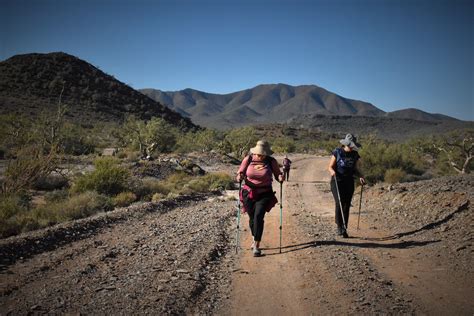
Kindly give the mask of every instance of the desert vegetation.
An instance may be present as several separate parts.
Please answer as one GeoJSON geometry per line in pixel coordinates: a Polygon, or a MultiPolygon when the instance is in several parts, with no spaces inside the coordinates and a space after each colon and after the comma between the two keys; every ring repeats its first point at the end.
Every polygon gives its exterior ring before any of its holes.
{"type": "MultiPolygon", "coordinates": [[[[272,125],[256,127],[245,127],[222,131],[209,129],[185,130],[160,118],[144,120],[129,115],[121,124],[109,124],[95,127],[82,125],[66,119],[67,109],[60,100],[54,115],[40,115],[39,119],[31,120],[25,116],[10,114],[0,116],[0,155],[4,164],[1,176],[0,235],[4,237],[105,211],[142,201],[157,201],[178,196],[232,188],[233,182],[231,175],[223,173],[206,173],[187,154],[194,153],[205,155],[213,152],[227,162],[237,163],[260,138],[268,139],[276,153],[304,153],[327,155],[337,146],[341,135],[316,132],[309,129],[297,129],[282,125],[272,125]],[[158,170],[165,165],[163,157],[175,157],[166,172],[158,170]],[[114,148],[114,157],[102,156],[103,149],[109,147],[114,148]],[[77,166],[88,166],[79,170],[77,166]]],[[[399,142],[390,142],[371,135],[360,135],[360,140],[364,145],[360,152],[363,159],[363,170],[369,183],[385,181],[391,183],[415,181],[450,174],[472,172],[473,130],[460,130],[444,136],[421,137],[399,142]]]]}

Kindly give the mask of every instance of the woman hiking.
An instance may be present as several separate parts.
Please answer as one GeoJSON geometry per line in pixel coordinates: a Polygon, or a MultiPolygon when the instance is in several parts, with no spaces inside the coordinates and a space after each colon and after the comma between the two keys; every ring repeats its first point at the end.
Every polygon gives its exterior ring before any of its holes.
{"type": "Polygon", "coordinates": [[[255,147],[250,149],[250,154],[243,159],[237,174],[237,182],[245,181],[240,193],[240,197],[243,207],[243,212],[247,212],[249,216],[249,224],[253,239],[252,249],[253,255],[257,257],[262,255],[260,248],[260,243],[262,238],[264,227],[264,217],[266,212],[270,211],[273,206],[278,202],[272,187],[273,175],[278,182],[283,182],[283,178],[279,168],[278,162],[271,156],[273,153],[268,142],[259,139],[255,147]]]}
{"type": "Polygon", "coordinates": [[[365,184],[365,180],[358,167],[360,157],[357,151],[362,146],[357,142],[357,138],[351,134],[347,134],[344,139],[340,140],[342,146],[335,149],[332,153],[328,168],[328,170],[331,176],[331,189],[335,202],[335,219],[337,226],[337,233],[344,238],[349,238],[347,231],[351,202],[354,191],[354,176],[359,177],[359,181],[363,185],[365,184]],[[343,212],[344,218],[341,217],[343,212]]]}
{"type": "Polygon", "coordinates": [[[292,161],[288,158],[288,155],[285,155],[283,161],[283,176],[285,181],[289,181],[289,175],[292,161]]]}

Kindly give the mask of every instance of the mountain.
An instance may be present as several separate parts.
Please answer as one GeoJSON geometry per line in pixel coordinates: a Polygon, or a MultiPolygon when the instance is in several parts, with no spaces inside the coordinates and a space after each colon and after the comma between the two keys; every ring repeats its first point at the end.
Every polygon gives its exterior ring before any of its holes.
{"type": "Polygon", "coordinates": [[[153,117],[161,117],[173,125],[180,126],[184,129],[192,129],[196,128],[189,118],[184,118],[178,113],[135,90],[90,64],[74,56],[60,52],[45,54],[35,54],[16,55],[0,63],[0,113],[18,113],[33,117],[40,113],[56,111],[60,99],[67,109],[66,118],[78,122],[91,124],[98,121],[120,121],[127,115],[133,115],[142,119],[149,119],[153,117]]]}
{"type": "Polygon", "coordinates": [[[286,125],[296,128],[316,132],[323,132],[335,134],[342,137],[349,132],[359,135],[366,135],[370,134],[375,135],[380,138],[392,141],[403,141],[410,138],[420,136],[441,135],[453,130],[469,128],[474,130],[474,122],[470,121],[462,121],[451,118],[434,120],[431,116],[426,120],[419,120],[402,117],[406,114],[403,111],[394,115],[380,117],[356,116],[316,115],[312,114],[297,116],[286,123],[286,125]]]}
{"type": "Polygon", "coordinates": [[[452,121],[460,121],[456,119],[445,115],[439,114],[433,114],[422,111],[418,109],[410,108],[407,109],[399,110],[387,113],[386,116],[393,118],[400,118],[411,119],[419,121],[445,121],[443,120],[452,121]]]}
{"type": "Polygon", "coordinates": [[[151,98],[188,117],[198,124],[208,127],[212,127],[220,129],[251,124],[272,123],[282,123],[300,120],[305,117],[318,115],[335,116],[376,117],[384,117],[436,122],[455,119],[439,114],[431,114],[415,109],[409,109],[386,113],[370,103],[346,98],[338,95],[315,85],[292,86],[284,84],[265,84],[249,89],[223,95],[208,93],[191,89],[172,92],[166,92],[154,89],[144,89],[138,90],[151,98]]]}
{"type": "Polygon", "coordinates": [[[284,84],[267,84],[257,86],[253,88],[224,95],[214,94],[191,89],[173,92],[166,92],[154,89],[141,89],[140,91],[157,101],[166,105],[170,108],[186,115],[196,123],[204,126],[220,128],[245,125],[255,123],[284,122],[296,116],[305,114],[342,115],[377,116],[381,116],[386,113],[369,103],[345,98],[314,85],[292,86],[284,84]]]}

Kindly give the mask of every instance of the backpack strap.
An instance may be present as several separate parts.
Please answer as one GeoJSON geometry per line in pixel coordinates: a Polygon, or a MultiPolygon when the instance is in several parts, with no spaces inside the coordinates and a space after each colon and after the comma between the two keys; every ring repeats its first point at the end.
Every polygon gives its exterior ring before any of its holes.
{"type": "MultiPolygon", "coordinates": [[[[265,165],[268,165],[273,173],[272,162],[274,159],[274,158],[270,156],[266,156],[265,160],[263,161],[265,165]]],[[[248,157],[247,163],[243,171],[243,174],[246,178],[246,173],[248,168],[252,161],[252,154],[249,154],[248,157]]]]}

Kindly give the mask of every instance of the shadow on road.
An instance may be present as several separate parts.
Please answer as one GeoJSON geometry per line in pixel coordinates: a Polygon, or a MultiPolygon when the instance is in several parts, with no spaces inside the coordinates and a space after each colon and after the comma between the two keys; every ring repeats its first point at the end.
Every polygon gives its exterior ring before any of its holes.
{"type": "MultiPolygon", "coordinates": [[[[345,239],[348,241],[332,240],[327,240],[319,241],[317,240],[309,242],[292,245],[282,246],[281,249],[281,253],[287,253],[312,248],[324,246],[345,246],[365,248],[375,248],[398,249],[404,249],[416,247],[420,247],[425,246],[432,243],[440,242],[440,240],[422,241],[404,241],[396,243],[390,243],[364,242],[352,242],[349,240],[353,238],[345,239]]],[[[279,250],[279,247],[274,247],[272,248],[262,248],[262,250],[279,250]]],[[[278,253],[266,253],[267,256],[280,254],[278,253]]]]}

